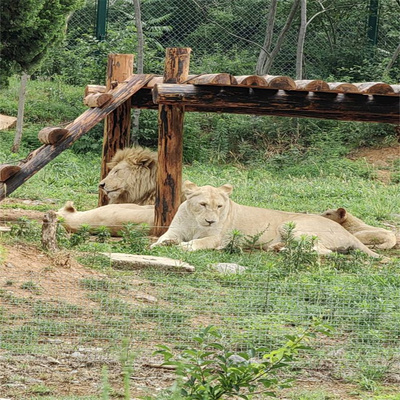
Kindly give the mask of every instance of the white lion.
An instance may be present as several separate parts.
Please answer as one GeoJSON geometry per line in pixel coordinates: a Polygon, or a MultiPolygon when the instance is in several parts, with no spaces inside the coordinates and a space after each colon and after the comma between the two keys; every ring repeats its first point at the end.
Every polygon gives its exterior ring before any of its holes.
{"type": "Polygon", "coordinates": [[[153,225],[154,219],[154,206],[150,205],[141,206],[136,204],[113,204],[100,207],[86,211],[77,211],[72,201],[68,201],[56,214],[60,217],[62,217],[61,222],[68,232],[77,232],[82,225],[88,225],[91,231],[95,232],[99,227],[104,226],[110,229],[110,234],[114,236],[119,236],[125,224],[129,223],[153,225]]]}
{"type": "Polygon", "coordinates": [[[379,257],[379,255],[368,248],[340,225],[321,216],[272,210],[240,205],[232,201],[229,197],[232,191],[232,185],[226,184],[217,188],[210,186],[199,187],[190,181],[186,181],[183,186],[187,200],[181,204],[167,232],[160,237],[152,246],[174,243],[187,250],[212,249],[219,249],[225,247],[227,238],[233,230],[238,230],[245,235],[254,237],[260,235],[258,242],[266,249],[272,249],[279,248],[282,244],[282,236],[285,231],[285,225],[289,222],[293,222],[295,226],[294,234],[296,238],[302,235],[317,236],[315,250],[320,254],[327,254],[333,251],[344,252],[355,249],[362,251],[373,257],[379,257]]]}
{"type": "Polygon", "coordinates": [[[157,167],[157,153],[142,147],[138,146],[136,147],[122,149],[117,151],[108,166],[111,169],[108,174],[99,184],[99,188],[104,191],[109,200],[109,204],[134,203],[140,205],[155,204],[157,167]]]}
{"type": "Polygon", "coordinates": [[[395,246],[397,241],[395,233],[385,229],[368,225],[358,218],[348,212],[343,208],[339,208],[336,210],[330,209],[321,214],[322,216],[338,223],[349,232],[359,239],[364,244],[370,247],[381,249],[389,249],[395,246]]]}

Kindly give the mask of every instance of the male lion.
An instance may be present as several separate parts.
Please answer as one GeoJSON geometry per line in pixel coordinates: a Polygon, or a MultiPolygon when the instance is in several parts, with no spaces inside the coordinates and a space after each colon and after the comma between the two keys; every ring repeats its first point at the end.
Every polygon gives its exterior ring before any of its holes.
{"type": "Polygon", "coordinates": [[[107,176],[99,183],[99,188],[104,191],[109,200],[109,204],[134,203],[140,205],[154,204],[156,191],[157,159],[157,153],[142,147],[135,147],[118,150],[108,165],[111,169],[107,176]]]}
{"type": "Polygon", "coordinates": [[[327,254],[333,251],[344,252],[354,249],[360,250],[373,257],[379,257],[379,255],[372,251],[337,223],[316,215],[286,212],[240,205],[232,201],[229,197],[233,188],[229,183],[217,188],[210,186],[199,187],[190,181],[186,181],[183,186],[187,200],[181,204],[167,232],[160,237],[151,247],[164,244],[176,243],[186,250],[213,249],[223,248],[226,244],[226,237],[234,230],[238,230],[245,235],[254,236],[260,234],[259,242],[265,249],[273,249],[280,246],[286,223],[291,221],[295,223],[294,236],[298,237],[302,235],[312,235],[318,238],[314,249],[320,254],[327,254]]]}
{"type": "Polygon", "coordinates": [[[343,208],[338,208],[337,210],[329,209],[320,215],[338,223],[349,232],[359,239],[361,242],[369,247],[380,249],[389,249],[395,246],[397,241],[395,233],[385,229],[368,225],[358,218],[348,212],[343,208]]]}
{"type": "Polygon", "coordinates": [[[120,232],[126,223],[144,224],[153,225],[154,217],[154,206],[150,205],[141,206],[136,204],[117,204],[107,205],[86,211],[77,211],[72,201],[68,201],[57,213],[58,217],[62,217],[62,225],[70,232],[77,232],[82,225],[89,225],[92,232],[102,226],[109,228],[111,236],[120,236],[120,232]]]}

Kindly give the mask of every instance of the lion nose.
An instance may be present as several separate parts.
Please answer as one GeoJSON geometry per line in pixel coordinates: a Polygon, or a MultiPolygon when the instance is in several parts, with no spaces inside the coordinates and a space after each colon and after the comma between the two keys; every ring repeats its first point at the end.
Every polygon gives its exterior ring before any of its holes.
{"type": "Polygon", "coordinates": [[[213,220],[209,220],[205,219],[206,222],[210,225],[211,225],[217,221],[213,220]]]}
{"type": "Polygon", "coordinates": [[[99,185],[100,190],[101,189],[104,189],[105,185],[106,184],[101,182],[99,185]]]}

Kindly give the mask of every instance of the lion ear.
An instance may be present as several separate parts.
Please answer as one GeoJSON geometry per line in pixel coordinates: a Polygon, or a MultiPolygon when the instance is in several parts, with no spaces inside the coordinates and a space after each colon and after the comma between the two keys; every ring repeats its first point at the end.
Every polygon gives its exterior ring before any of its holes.
{"type": "Polygon", "coordinates": [[[74,204],[73,201],[67,201],[64,206],[64,211],[69,212],[75,212],[77,211],[75,207],[74,208],[74,204]]]}
{"type": "Polygon", "coordinates": [[[233,186],[229,184],[225,184],[219,187],[219,189],[224,193],[229,196],[232,192],[233,190],[233,186]]]}
{"type": "Polygon", "coordinates": [[[144,167],[149,167],[153,164],[154,160],[150,158],[144,158],[140,160],[138,160],[137,164],[144,167]]]}
{"type": "Polygon", "coordinates": [[[182,187],[183,185],[183,192],[187,198],[194,190],[195,190],[199,187],[194,183],[188,180],[186,180],[185,182],[184,180],[182,187]]]}
{"type": "Polygon", "coordinates": [[[342,208],[338,208],[337,211],[338,214],[340,218],[344,218],[346,215],[346,209],[342,208]]]}

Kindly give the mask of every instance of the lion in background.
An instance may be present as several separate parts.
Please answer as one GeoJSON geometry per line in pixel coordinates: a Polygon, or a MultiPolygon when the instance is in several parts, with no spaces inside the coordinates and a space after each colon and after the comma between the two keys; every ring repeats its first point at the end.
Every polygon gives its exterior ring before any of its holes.
{"type": "Polygon", "coordinates": [[[338,223],[342,226],[349,232],[359,239],[361,242],[369,247],[380,249],[392,249],[396,244],[397,240],[394,232],[381,228],[368,225],[358,218],[351,214],[344,208],[339,208],[335,210],[331,209],[327,210],[320,215],[338,223]]]}
{"type": "Polygon", "coordinates": [[[294,236],[298,238],[303,235],[317,236],[315,250],[322,255],[328,254],[333,251],[344,252],[357,249],[375,258],[379,257],[378,253],[373,252],[339,224],[335,222],[318,215],[287,212],[240,205],[232,201],[229,197],[233,189],[228,183],[220,187],[206,186],[199,187],[190,181],[185,181],[183,187],[187,200],[181,204],[168,230],[151,247],[167,244],[177,244],[185,250],[218,249],[225,247],[227,243],[226,239],[233,230],[238,230],[245,235],[252,236],[260,235],[257,242],[267,250],[281,248],[286,224],[292,221],[295,225],[294,236]]]}
{"type": "Polygon", "coordinates": [[[108,228],[112,236],[120,236],[125,224],[129,223],[153,225],[154,217],[154,206],[150,205],[124,204],[112,204],[85,211],[77,211],[72,201],[67,201],[65,205],[55,213],[61,218],[61,222],[67,231],[73,233],[78,231],[82,225],[88,225],[91,232],[95,233],[97,229],[103,226],[108,228]]]}
{"type": "Polygon", "coordinates": [[[121,149],[117,151],[111,161],[106,165],[111,169],[106,177],[99,183],[99,187],[107,196],[110,204],[134,203],[140,205],[155,205],[157,168],[158,164],[157,153],[142,147],[138,146],[136,147],[121,149]]]}

